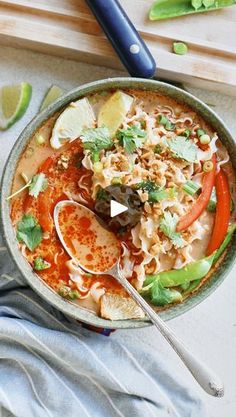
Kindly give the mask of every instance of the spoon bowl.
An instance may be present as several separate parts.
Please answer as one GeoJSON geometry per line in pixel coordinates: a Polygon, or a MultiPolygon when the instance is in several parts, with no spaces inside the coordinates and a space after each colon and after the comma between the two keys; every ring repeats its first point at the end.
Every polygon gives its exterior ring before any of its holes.
{"type": "Polygon", "coordinates": [[[54,221],[57,232],[62,244],[69,255],[82,269],[93,274],[107,274],[112,276],[119,282],[142,309],[174,350],[202,388],[209,394],[215,396],[220,397],[224,395],[224,389],[221,380],[202,362],[193,355],[176,336],[173,332],[122,274],[119,261],[121,253],[121,246],[115,234],[105,228],[95,213],[86,207],[74,201],[67,200],[59,202],[55,207],[54,212],[54,221]]]}

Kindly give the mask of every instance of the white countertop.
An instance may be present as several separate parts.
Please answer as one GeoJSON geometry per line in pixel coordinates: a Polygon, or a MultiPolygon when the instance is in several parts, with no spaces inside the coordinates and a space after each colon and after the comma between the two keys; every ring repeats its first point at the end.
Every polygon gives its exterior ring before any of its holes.
{"type": "MultiPolygon", "coordinates": [[[[211,398],[200,389],[167,344],[153,327],[137,330],[127,331],[123,330],[115,332],[111,337],[119,338],[124,341],[132,336],[134,343],[138,344],[140,338],[144,339],[147,346],[151,346],[163,355],[169,363],[179,362],[179,370],[186,378],[189,385],[201,395],[207,407],[208,417],[234,417],[236,412],[236,265],[222,285],[208,299],[192,310],[178,318],[171,321],[170,325],[180,338],[203,360],[218,373],[225,383],[225,396],[221,399],[211,398]]],[[[103,78],[124,75],[124,73],[117,71],[35,53],[0,46],[0,85],[29,81],[33,87],[33,94],[30,106],[25,116],[14,126],[6,132],[0,132],[0,174],[1,174],[8,154],[21,131],[30,120],[37,112],[43,97],[48,87],[52,84],[56,84],[67,90],[71,89],[83,83],[103,78]]],[[[207,103],[215,105],[214,110],[222,116],[236,138],[236,98],[210,92],[189,88],[189,90],[207,103]]]]}

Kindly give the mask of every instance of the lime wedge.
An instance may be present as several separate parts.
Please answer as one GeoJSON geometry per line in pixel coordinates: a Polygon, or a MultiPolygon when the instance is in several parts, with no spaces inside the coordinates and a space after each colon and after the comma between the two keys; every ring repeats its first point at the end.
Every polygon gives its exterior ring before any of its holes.
{"type": "Polygon", "coordinates": [[[99,112],[98,117],[98,127],[105,126],[109,129],[111,136],[114,136],[117,130],[123,122],[133,103],[133,97],[121,91],[117,91],[111,96],[109,98],[102,106],[99,112]]]}
{"type": "Polygon", "coordinates": [[[83,98],[75,102],[70,103],[70,104],[60,115],[57,119],[55,123],[50,141],[51,145],[54,149],[59,149],[64,143],[68,141],[72,141],[80,136],[84,128],[91,128],[95,127],[95,117],[91,106],[87,98],[83,98]]]}
{"type": "Polygon", "coordinates": [[[17,85],[5,86],[0,89],[0,130],[5,130],[7,129],[23,116],[27,109],[31,98],[32,90],[31,85],[25,82],[20,83],[22,84],[17,85]]]}
{"type": "Polygon", "coordinates": [[[40,107],[40,111],[44,110],[47,107],[51,104],[58,98],[62,95],[64,91],[59,87],[56,85],[52,85],[48,90],[44,98],[40,107]]]}

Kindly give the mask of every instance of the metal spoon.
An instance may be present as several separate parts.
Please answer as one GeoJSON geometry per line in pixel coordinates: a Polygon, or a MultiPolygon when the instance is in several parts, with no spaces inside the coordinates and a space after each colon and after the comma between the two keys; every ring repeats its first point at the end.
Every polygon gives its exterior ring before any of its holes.
{"type": "Polygon", "coordinates": [[[103,227],[102,223],[94,213],[84,206],[76,202],[67,200],[59,202],[55,207],[54,212],[54,221],[59,238],[66,251],[71,257],[81,268],[87,272],[95,274],[107,274],[113,276],[126,290],[142,309],[161,333],[175,351],[199,384],[208,394],[221,398],[224,394],[224,388],[220,379],[201,361],[194,356],[175,335],[171,329],[166,324],[140,295],[127,279],[123,277],[119,262],[121,251],[120,243],[112,232],[103,227]]]}

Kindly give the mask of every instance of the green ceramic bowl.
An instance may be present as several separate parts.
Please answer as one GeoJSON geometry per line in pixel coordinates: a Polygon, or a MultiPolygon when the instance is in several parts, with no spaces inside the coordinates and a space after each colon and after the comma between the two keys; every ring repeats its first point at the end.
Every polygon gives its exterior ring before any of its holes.
{"type": "MultiPolygon", "coordinates": [[[[7,161],[2,180],[1,189],[1,202],[2,224],[5,240],[11,254],[17,266],[31,287],[44,299],[64,313],[78,320],[95,326],[109,328],[135,328],[144,327],[150,325],[149,320],[133,320],[111,321],[103,319],[84,309],[76,306],[60,297],[38,277],[33,273],[30,266],[19,251],[13,228],[11,223],[9,209],[9,204],[5,198],[10,194],[11,186],[17,162],[28,141],[34,132],[51,116],[56,112],[71,102],[85,95],[111,89],[120,89],[131,88],[157,92],[171,97],[182,103],[189,105],[192,109],[198,112],[218,133],[221,140],[227,148],[235,168],[236,166],[236,146],[230,133],[222,120],[207,106],[201,101],[192,95],[171,85],[157,81],[131,78],[114,78],[94,82],[81,86],[64,95],[33,119],[21,134],[13,148],[7,161]]],[[[235,236],[221,265],[208,281],[197,293],[193,295],[181,304],[176,305],[161,313],[160,316],[165,320],[169,320],[182,314],[195,306],[209,296],[223,281],[235,261],[236,253],[236,236],[235,236]]]]}

